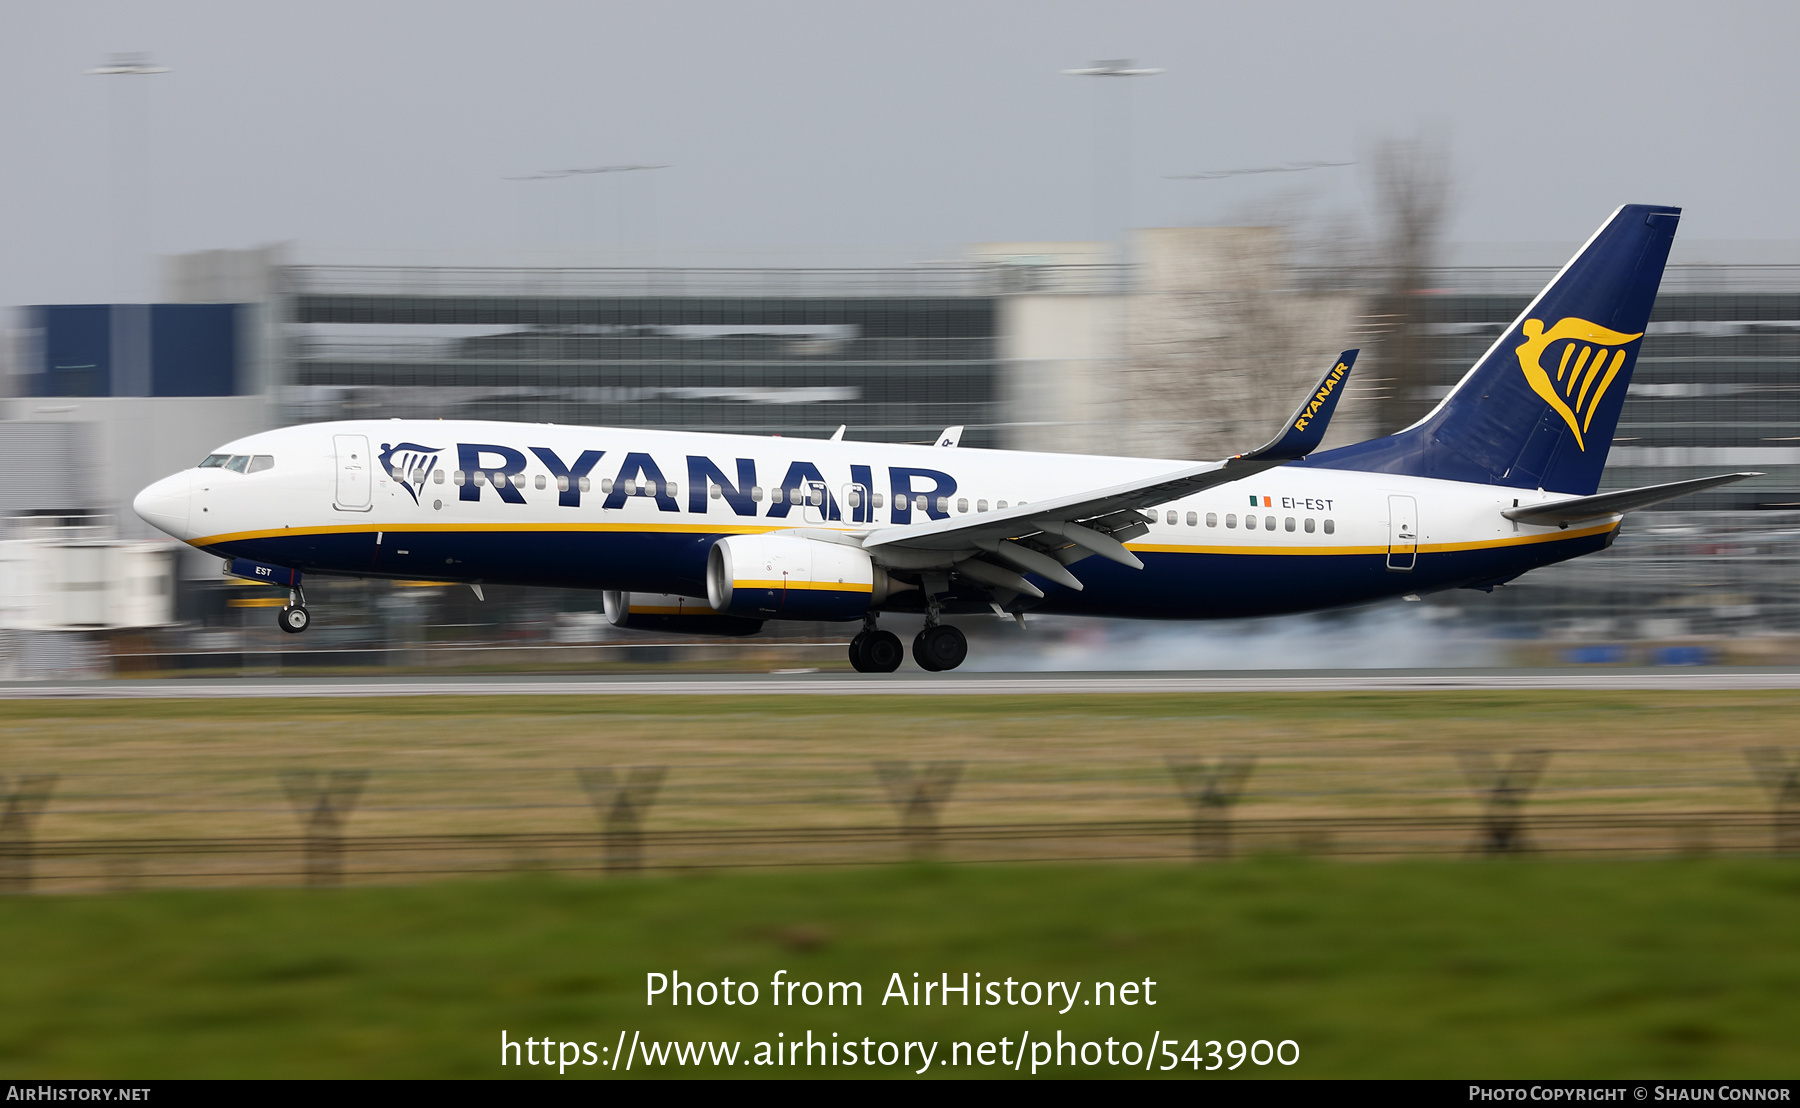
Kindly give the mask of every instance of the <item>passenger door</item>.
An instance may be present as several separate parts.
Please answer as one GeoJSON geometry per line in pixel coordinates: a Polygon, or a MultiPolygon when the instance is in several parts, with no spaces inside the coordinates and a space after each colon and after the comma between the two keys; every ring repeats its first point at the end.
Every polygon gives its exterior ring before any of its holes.
{"type": "Polygon", "coordinates": [[[1388,549],[1387,570],[1399,572],[1410,572],[1415,568],[1418,542],[1418,528],[1416,502],[1413,496],[1389,495],[1390,539],[1388,549]]]}
{"type": "Polygon", "coordinates": [[[335,507],[340,510],[366,512],[372,509],[372,463],[367,436],[341,434],[333,436],[336,461],[336,480],[335,507]]]}

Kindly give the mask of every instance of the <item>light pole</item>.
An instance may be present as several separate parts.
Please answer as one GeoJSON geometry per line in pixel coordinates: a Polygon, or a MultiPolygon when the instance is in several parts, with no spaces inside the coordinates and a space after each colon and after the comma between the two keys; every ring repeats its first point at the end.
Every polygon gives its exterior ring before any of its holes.
{"type": "MultiPolygon", "coordinates": [[[[149,252],[150,232],[148,121],[147,96],[131,82],[113,81],[111,91],[111,147],[113,187],[113,234],[112,285],[114,298],[124,303],[148,299],[144,279],[144,256],[149,252]]],[[[86,74],[114,77],[142,77],[170,72],[169,68],[155,65],[147,53],[110,54],[103,65],[86,70],[86,74]]]]}
{"type": "MultiPolygon", "coordinates": [[[[1130,113],[1129,86],[1123,86],[1119,94],[1119,117],[1115,126],[1118,136],[1117,173],[1117,196],[1112,206],[1117,209],[1109,220],[1106,195],[1107,157],[1105,152],[1108,121],[1103,99],[1105,92],[1097,90],[1095,104],[1095,221],[1102,238],[1111,240],[1116,233],[1120,262],[1128,261],[1130,209],[1130,113]]],[[[1147,77],[1166,72],[1160,68],[1139,67],[1130,59],[1097,60],[1088,67],[1062,70],[1065,75],[1107,78],[1147,77]]]]}
{"type": "MultiPolygon", "coordinates": [[[[570,168],[510,177],[505,179],[526,181],[566,179],[570,177],[621,174],[671,168],[667,165],[635,164],[570,168]]],[[[622,250],[624,243],[624,193],[621,185],[616,215],[617,223],[617,246],[622,250]]],[[[597,239],[597,234],[591,234],[590,238],[597,239]]],[[[653,245],[653,226],[650,230],[653,245]]]]}

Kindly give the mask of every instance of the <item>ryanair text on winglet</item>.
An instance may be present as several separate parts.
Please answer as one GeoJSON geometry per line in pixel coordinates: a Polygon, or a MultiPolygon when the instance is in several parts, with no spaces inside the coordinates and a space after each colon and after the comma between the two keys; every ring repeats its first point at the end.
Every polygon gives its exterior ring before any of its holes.
{"type": "Polygon", "coordinates": [[[1340,360],[1326,377],[1315,395],[1302,411],[1294,426],[1295,431],[1304,431],[1311,419],[1324,405],[1348,370],[1348,365],[1340,360]]]}

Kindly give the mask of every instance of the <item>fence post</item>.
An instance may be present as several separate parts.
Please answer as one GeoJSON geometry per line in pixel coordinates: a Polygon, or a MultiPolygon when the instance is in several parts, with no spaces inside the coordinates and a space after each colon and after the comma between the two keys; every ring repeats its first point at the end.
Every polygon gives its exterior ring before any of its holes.
{"type": "Polygon", "coordinates": [[[4,795],[4,812],[0,814],[0,893],[24,893],[29,891],[33,878],[33,831],[58,778],[55,774],[20,774],[10,786],[0,774],[0,794],[4,795]]]}
{"type": "Polygon", "coordinates": [[[1222,758],[1210,767],[1204,760],[1186,761],[1168,758],[1167,765],[1183,798],[1192,810],[1193,818],[1192,832],[1194,853],[1197,859],[1222,859],[1231,855],[1231,808],[1241,797],[1257,760],[1253,757],[1222,758]]]}
{"type": "Polygon", "coordinates": [[[644,841],[642,823],[658,792],[667,772],[667,766],[631,767],[622,781],[612,768],[577,769],[577,776],[602,822],[604,865],[607,872],[617,874],[637,872],[644,867],[644,841]]]}
{"type": "Polygon", "coordinates": [[[1800,755],[1768,747],[1747,749],[1746,755],[1758,780],[1771,795],[1774,850],[1777,854],[1788,855],[1800,854],[1800,755]]]}
{"type": "Polygon", "coordinates": [[[1512,755],[1503,768],[1493,754],[1484,750],[1458,751],[1458,760],[1470,785],[1486,797],[1477,849],[1490,854],[1519,853],[1530,849],[1525,835],[1524,804],[1542,773],[1551,755],[1547,750],[1520,751],[1512,755]]]}
{"type": "Polygon", "coordinates": [[[314,888],[342,883],[344,843],[343,826],[355,806],[370,774],[367,770],[333,771],[291,770],[280,773],[281,785],[304,826],[304,861],[305,883],[314,888]]]}
{"type": "Polygon", "coordinates": [[[925,858],[935,853],[939,844],[937,838],[939,809],[946,802],[962,774],[964,764],[959,761],[935,761],[916,771],[910,762],[879,761],[874,764],[874,771],[890,800],[899,810],[902,834],[913,858],[925,858]]]}

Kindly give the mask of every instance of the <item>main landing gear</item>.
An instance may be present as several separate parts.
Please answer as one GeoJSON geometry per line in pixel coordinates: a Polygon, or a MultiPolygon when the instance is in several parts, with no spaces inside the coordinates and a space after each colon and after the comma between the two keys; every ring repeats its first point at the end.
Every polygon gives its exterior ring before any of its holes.
{"type": "Polygon", "coordinates": [[[310,615],[305,603],[304,591],[296,587],[290,591],[290,597],[288,605],[280,609],[278,616],[278,624],[283,631],[292,634],[304,632],[310,625],[310,615]]]}
{"type": "Polygon", "coordinates": [[[877,629],[874,615],[865,616],[863,628],[852,640],[849,646],[849,656],[852,666],[857,672],[870,673],[888,673],[897,670],[906,653],[899,638],[893,633],[877,629]]]}
{"type": "Polygon", "coordinates": [[[958,628],[940,623],[941,609],[934,594],[927,599],[925,626],[914,639],[912,649],[914,659],[922,669],[933,672],[953,670],[962,664],[967,655],[967,640],[958,628]]]}
{"type": "MultiPolygon", "coordinates": [[[[913,640],[912,655],[917,664],[926,671],[938,672],[956,669],[966,658],[968,649],[965,635],[955,627],[938,623],[935,606],[928,612],[926,625],[913,640]]],[[[893,673],[902,662],[905,652],[898,635],[877,629],[875,615],[865,616],[863,628],[852,640],[849,647],[849,658],[854,669],[863,673],[893,673]]]]}
{"type": "Polygon", "coordinates": [[[945,671],[957,668],[966,658],[968,649],[965,635],[954,626],[944,625],[928,626],[918,633],[913,642],[912,651],[914,659],[921,668],[930,671],[945,671]]]}

